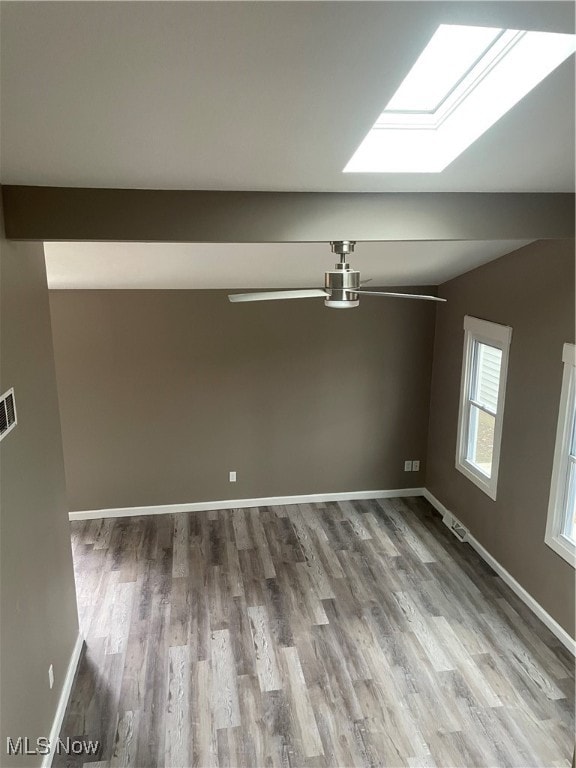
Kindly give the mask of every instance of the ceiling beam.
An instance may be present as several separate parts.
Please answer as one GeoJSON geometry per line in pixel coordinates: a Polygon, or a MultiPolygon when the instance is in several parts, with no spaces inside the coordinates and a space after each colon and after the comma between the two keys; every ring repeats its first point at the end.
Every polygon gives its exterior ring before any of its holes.
{"type": "Polygon", "coordinates": [[[10,239],[56,241],[256,242],[309,242],[350,239],[358,241],[548,239],[574,237],[575,195],[566,193],[352,193],[138,190],[14,186],[4,186],[2,190],[6,235],[10,239]]]}

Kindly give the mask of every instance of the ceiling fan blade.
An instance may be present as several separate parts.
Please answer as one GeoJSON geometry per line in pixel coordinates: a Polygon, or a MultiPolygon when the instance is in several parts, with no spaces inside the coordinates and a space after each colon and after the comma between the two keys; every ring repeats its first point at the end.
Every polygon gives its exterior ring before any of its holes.
{"type": "Polygon", "coordinates": [[[345,289],[349,293],[353,293],[370,295],[401,298],[416,299],[420,299],[441,302],[445,302],[447,299],[429,295],[417,294],[399,293],[383,291],[375,291],[365,290],[362,288],[357,288],[353,289],[345,289]]]}
{"type": "Polygon", "coordinates": [[[274,300],[309,298],[326,297],[330,294],[321,289],[303,289],[301,290],[273,291],[267,291],[251,293],[235,294],[230,294],[228,297],[230,302],[248,302],[274,300]]]}

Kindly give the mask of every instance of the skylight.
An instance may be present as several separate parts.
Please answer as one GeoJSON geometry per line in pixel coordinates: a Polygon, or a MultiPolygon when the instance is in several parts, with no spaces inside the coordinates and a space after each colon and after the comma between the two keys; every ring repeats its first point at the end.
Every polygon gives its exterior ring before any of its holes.
{"type": "Polygon", "coordinates": [[[440,25],[436,32],[345,168],[343,172],[440,172],[576,50],[576,35],[453,25],[440,25]]]}

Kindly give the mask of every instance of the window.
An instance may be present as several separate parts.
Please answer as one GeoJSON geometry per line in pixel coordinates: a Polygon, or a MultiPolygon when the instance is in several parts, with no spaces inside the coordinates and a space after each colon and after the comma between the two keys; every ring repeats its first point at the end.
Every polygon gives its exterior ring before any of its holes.
{"type": "Polygon", "coordinates": [[[576,346],[565,343],[563,351],[564,370],[557,430],[545,542],[555,551],[574,566],[576,565],[576,346]]]}
{"type": "Polygon", "coordinates": [[[573,53],[576,47],[576,35],[569,34],[441,24],[345,168],[343,172],[441,172],[519,101],[573,53]]]}
{"type": "Polygon", "coordinates": [[[510,327],[489,322],[465,315],[464,322],[465,332],[457,444],[456,467],[495,501],[496,495],[508,357],[508,352],[512,331],[510,327]]]}
{"type": "Polygon", "coordinates": [[[12,388],[0,396],[0,441],[16,426],[17,422],[14,389],[12,388]]]}

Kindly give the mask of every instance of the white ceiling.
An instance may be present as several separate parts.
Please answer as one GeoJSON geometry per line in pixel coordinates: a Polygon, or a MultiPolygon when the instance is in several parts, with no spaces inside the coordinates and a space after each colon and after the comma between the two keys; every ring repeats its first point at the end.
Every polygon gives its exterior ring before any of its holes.
{"type": "MultiPolygon", "coordinates": [[[[287,288],[323,286],[325,270],[332,269],[336,258],[327,244],[317,243],[236,244],[128,243],[63,243],[51,242],[45,244],[48,283],[51,289],[135,289],[158,288],[181,289],[236,288],[287,288]]],[[[372,278],[372,285],[436,285],[525,245],[529,241],[463,241],[441,242],[359,242],[349,263],[361,272],[362,279],[372,278]]]]}
{"type": "Polygon", "coordinates": [[[341,174],[342,169],[440,23],[459,23],[574,32],[572,2],[430,2],[1,2],[1,183],[9,184],[142,188],[349,191],[570,191],[574,182],[574,60],[562,65],[441,174],[341,174]]]}

